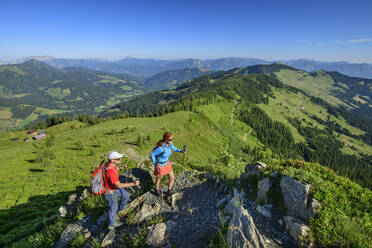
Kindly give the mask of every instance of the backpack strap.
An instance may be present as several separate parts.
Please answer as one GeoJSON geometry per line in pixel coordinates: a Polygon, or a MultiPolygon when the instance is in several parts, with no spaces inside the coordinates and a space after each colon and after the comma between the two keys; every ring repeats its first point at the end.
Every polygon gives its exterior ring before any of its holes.
{"type": "Polygon", "coordinates": [[[102,175],[103,179],[104,187],[109,194],[111,194],[116,190],[112,190],[112,192],[110,191],[108,187],[106,187],[105,182],[105,174],[106,170],[110,170],[112,169],[111,166],[106,167],[106,163],[103,167],[103,171],[102,175]]]}

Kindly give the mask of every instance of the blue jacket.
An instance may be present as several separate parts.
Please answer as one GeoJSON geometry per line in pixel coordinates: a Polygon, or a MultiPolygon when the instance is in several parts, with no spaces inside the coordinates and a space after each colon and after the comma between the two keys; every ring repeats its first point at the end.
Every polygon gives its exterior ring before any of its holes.
{"type": "Polygon", "coordinates": [[[172,150],[177,152],[181,152],[183,151],[178,148],[176,148],[171,142],[168,146],[164,143],[163,145],[156,148],[151,152],[151,158],[154,164],[157,165],[163,166],[167,164],[170,156],[171,156],[172,152],[172,150]]]}

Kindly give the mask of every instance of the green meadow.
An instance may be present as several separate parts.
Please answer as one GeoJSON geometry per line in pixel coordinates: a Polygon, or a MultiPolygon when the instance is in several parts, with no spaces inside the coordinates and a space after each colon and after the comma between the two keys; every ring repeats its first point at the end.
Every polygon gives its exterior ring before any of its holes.
{"type": "MultiPolygon", "coordinates": [[[[24,142],[23,138],[31,138],[25,131],[7,132],[0,132],[0,175],[4,180],[0,187],[1,234],[0,239],[2,244],[14,241],[41,229],[44,225],[53,222],[57,217],[57,210],[66,200],[69,195],[88,186],[92,170],[97,166],[99,162],[109,151],[114,150],[125,154],[125,160],[131,167],[136,165],[142,158],[148,158],[152,149],[165,131],[170,131],[174,133],[175,145],[182,149],[183,145],[187,146],[190,165],[195,169],[205,169],[209,167],[214,173],[222,173],[225,169],[222,164],[218,164],[213,158],[220,157],[221,148],[228,146],[228,140],[217,130],[215,121],[202,114],[189,112],[177,112],[160,117],[152,118],[138,118],[111,120],[94,126],[87,126],[76,121],[68,122],[46,129],[49,136],[53,137],[51,141],[46,139],[38,141],[31,140],[24,142]],[[11,138],[19,138],[19,141],[12,141],[11,138]],[[216,167],[211,167],[211,163],[216,163],[216,167]],[[143,142],[138,144],[138,138],[143,142]]],[[[172,156],[173,163],[181,163],[183,156],[177,153],[172,156]]],[[[228,174],[232,177],[236,176],[243,170],[243,165],[238,169],[234,169],[228,174]]],[[[224,113],[217,108],[214,117],[222,116],[224,113]]]]}

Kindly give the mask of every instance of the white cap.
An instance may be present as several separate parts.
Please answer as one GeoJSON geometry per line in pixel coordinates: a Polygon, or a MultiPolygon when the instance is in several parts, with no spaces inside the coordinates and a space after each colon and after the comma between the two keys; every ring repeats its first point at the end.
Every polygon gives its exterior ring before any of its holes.
{"type": "Polygon", "coordinates": [[[108,156],[108,158],[109,160],[118,159],[124,156],[122,155],[124,154],[121,154],[115,151],[111,152],[110,152],[108,156]]]}

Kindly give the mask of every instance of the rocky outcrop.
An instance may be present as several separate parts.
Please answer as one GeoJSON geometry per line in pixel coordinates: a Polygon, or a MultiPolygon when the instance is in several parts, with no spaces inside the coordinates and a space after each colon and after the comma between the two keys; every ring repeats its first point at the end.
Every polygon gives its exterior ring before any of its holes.
{"type": "Polygon", "coordinates": [[[285,216],[283,217],[285,224],[285,228],[297,243],[299,246],[304,247],[309,247],[313,246],[309,240],[310,228],[301,220],[292,216],[285,216]]]}
{"type": "Polygon", "coordinates": [[[268,166],[266,164],[261,162],[258,162],[254,164],[248,164],[246,165],[244,173],[242,174],[240,178],[244,180],[250,176],[256,176],[260,175],[262,170],[268,166]]]}
{"type": "Polygon", "coordinates": [[[146,243],[149,247],[159,247],[164,246],[167,242],[166,232],[167,230],[167,225],[164,223],[158,223],[147,228],[148,236],[147,234],[146,243]]]}
{"type": "Polygon", "coordinates": [[[260,233],[255,226],[252,218],[246,209],[242,207],[238,207],[234,209],[233,217],[229,225],[227,236],[227,240],[229,247],[236,248],[256,248],[261,247],[259,248],[267,247],[264,239],[260,233]]]}
{"type": "Polygon", "coordinates": [[[236,208],[242,205],[242,199],[238,196],[236,196],[232,198],[228,203],[225,208],[225,212],[230,215],[233,215],[235,208],[236,208]]]}
{"type": "Polygon", "coordinates": [[[60,207],[58,211],[60,217],[72,217],[76,215],[79,204],[83,201],[88,197],[90,193],[89,189],[84,189],[83,192],[70,195],[66,204],[65,205],[60,207]]]}
{"type": "Polygon", "coordinates": [[[138,211],[134,218],[134,222],[138,222],[139,223],[156,215],[159,214],[161,207],[159,203],[157,202],[156,202],[153,204],[149,204],[145,202],[142,206],[139,212],[138,211]]]}
{"type": "Polygon", "coordinates": [[[256,201],[262,203],[266,203],[267,201],[267,193],[270,189],[271,185],[270,179],[268,178],[264,178],[258,182],[258,186],[257,199],[256,201]]]}
{"type": "Polygon", "coordinates": [[[110,230],[107,234],[103,240],[101,244],[101,247],[106,247],[114,243],[116,235],[116,230],[114,229],[112,230],[110,230]]]}
{"type": "Polygon", "coordinates": [[[268,218],[271,218],[271,211],[265,207],[260,205],[257,205],[256,209],[259,214],[268,218]]]}
{"type": "Polygon", "coordinates": [[[282,194],[287,211],[287,215],[289,215],[300,218],[305,221],[306,221],[311,217],[315,216],[320,203],[314,199],[311,198],[310,193],[310,185],[308,184],[302,183],[288,176],[283,176],[280,183],[282,194]]]}
{"type": "Polygon", "coordinates": [[[68,243],[70,241],[80,232],[84,230],[83,229],[89,225],[89,217],[84,217],[84,218],[80,220],[75,222],[68,225],[62,233],[59,241],[55,243],[54,247],[57,248],[61,248],[65,247],[68,243]]]}

